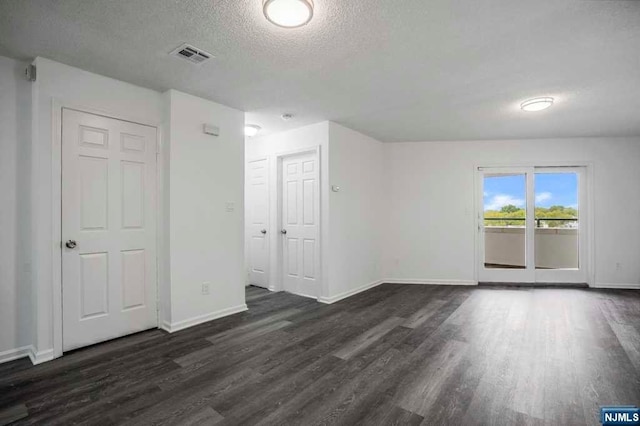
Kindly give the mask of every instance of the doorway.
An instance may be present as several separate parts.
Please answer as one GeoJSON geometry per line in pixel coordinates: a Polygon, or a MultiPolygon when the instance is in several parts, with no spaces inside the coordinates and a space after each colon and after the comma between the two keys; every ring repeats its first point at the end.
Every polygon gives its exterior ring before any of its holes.
{"type": "Polygon", "coordinates": [[[480,204],[478,208],[478,252],[479,266],[478,281],[502,283],[588,283],[588,221],[586,167],[500,167],[495,168],[478,168],[480,204]]]}
{"type": "Polygon", "coordinates": [[[156,238],[156,128],[71,109],[62,108],[62,190],[61,194],[62,272],[62,346],[65,351],[97,343],[136,332],[157,327],[156,238]]]}
{"type": "Polygon", "coordinates": [[[269,287],[269,205],[268,168],[268,158],[247,161],[246,182],[246,216],[247,224],[246,229],[248,242],[247,247],[248,284],[265,288],[269,287]]]}

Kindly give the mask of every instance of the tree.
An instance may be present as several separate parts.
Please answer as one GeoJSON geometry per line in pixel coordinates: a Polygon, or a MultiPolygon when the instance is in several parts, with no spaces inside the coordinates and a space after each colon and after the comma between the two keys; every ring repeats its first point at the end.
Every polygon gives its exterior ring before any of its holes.
{"type": "Polygon", "coordinates": [[[503,206],[501,210],[502,213],[514,213],[522,209],[520,209],[514,205],[510,204],[509,205],[503,206]]]}
{"type": "MultiPolygon", "coordinates": [[[[548,208],[540,207],[535,207],[535,217],[541,227],[562,228],[577,226],[578,212],[576,208],[556,205],[548,208]],[[545,220],[546,219],[556,219],[554,220],[545,220]]],[[[494,210],[487,210],[484,212],[485,222],[485,226],[492,227],[502,227],[506,226],[513,227],[521,227],[525,226],[525,222],[526,212],[524,208],[519,208],[513,205],[503,206],[500,211],[494,210]]]]}

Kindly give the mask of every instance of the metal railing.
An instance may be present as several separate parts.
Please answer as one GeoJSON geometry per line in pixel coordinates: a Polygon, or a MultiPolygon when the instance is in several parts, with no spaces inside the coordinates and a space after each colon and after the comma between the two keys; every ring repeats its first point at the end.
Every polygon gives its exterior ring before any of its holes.
{"type": "MultiPolygon", "coordinates": [[[[561,221],[574,222],[578,222],[579,218],[535,218],[536,223],[536,227],[541,228],[541,221],[561,221]]],[[[487,221],[526,221],[526,218],[489,218],[485,217],[484,220],[487,221]]]]}

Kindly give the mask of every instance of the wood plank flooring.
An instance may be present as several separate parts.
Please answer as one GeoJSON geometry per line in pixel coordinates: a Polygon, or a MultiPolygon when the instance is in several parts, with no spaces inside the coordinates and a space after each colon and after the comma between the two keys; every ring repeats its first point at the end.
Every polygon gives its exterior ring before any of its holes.
{"type": "Polygon", "coordinates": [[[0,365],[0,424],[55,424],[298,425],[334,424],[349,425],[452,425],[495,424],[598,425],[600,405],[640,405],[640,292],[616,290],[384,285],[329,306],[286,293],[273,293],[254,287],[247,288],[248,311],[172,334],[152,330],[66,354],[63,358],[34,367],[25,359],[0,365]]]}

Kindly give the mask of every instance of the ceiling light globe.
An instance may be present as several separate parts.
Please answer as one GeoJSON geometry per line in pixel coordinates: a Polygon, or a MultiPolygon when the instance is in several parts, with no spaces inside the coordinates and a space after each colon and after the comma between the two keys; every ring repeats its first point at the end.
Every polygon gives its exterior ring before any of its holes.
{"type": "Polygon", "coordinates": [[[263,11],[265,16],[271,23],[284,28],[296,28],[306,25],[312,19],[314,8],[313,0],[263,0],[263,11]]]}
{"type": "Polygon", "coordinates": [[[535,98],[527,100],[521,103],[520,107],[523,111],[530,112],[535,112],[543,110],[548,108],[552,106],[554,102],[554,99],[550,97],[542,97],[538,98],[535,98]]]}
{"type": "Polygon", "coordinates": [[[260,131],[262,127],[255,125],[245,125],[244,132],[245,132],[245,136],[249,137],[253,137],[257,135],[260,131]]]}

